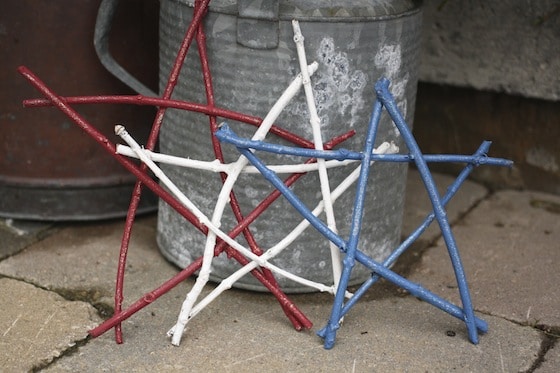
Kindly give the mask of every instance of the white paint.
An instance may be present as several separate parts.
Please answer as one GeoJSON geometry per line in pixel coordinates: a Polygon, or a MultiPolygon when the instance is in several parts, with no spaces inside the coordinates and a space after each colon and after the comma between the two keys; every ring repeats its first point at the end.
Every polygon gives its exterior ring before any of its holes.
{"type": "MultiPolygon", "coordinates": [[[[234,163],[222,164],[219,160],[209,161],[202,161],[159,153],[145,149],[144,154],[153,161],[156,162],[188,168],[197,169],[213,172],[219,172],[230,173],[233,169],[234,163]]],[[[306,172],[313,172],[318,170],[319,165],[315,163],[306,164],[305,162],[298,164],[270,165],[266,166],[278,174],[288,174],[306,172]]],[[[116,153],[139,159],[138,155],[128,146],[117,144],[116,153]]],[[[334,160],[325,161],[326,168],[332,168],[345,166],[351,163],[357,162],[357,160],[346,160],[342,161],[334,160]]],[[[247,165],[242,169],[242,173],[255,174],[260,172],[253,166],[247,165]]],[[[210,203],[211,199],[206,202],[210,203]]]]}

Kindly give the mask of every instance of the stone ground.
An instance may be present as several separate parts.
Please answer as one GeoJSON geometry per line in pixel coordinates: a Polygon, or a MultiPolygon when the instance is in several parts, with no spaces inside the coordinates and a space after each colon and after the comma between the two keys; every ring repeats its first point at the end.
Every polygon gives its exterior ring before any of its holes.
{"type": "MultiPolygon", "coordinates": [[[[560,270],[560,197],[536,192],[504,190],[492,193],[480,185],[468,181],[448,207],[448,215],[461,252],[477,315],[489,322],[489,333],[480,336],[480,344],[474,345],[467,340],[464,324],[401,290],[382,282],[372,287],[347,316],[332,350],[325,350],[315,333],[328,318],[332,297],[324,294],[300,294],[289,296],[315,324],[311,331],[297,332],[293,330],[274,298],[268,294],[233,289],[223,294],[190,322],[180,347],[173,347],[164,333],[174,323],[184,296],[194,281],[188,280],[124,322],[124,344],[116,345],[112,330],[97,338],[88,338],[88,331],[112,313],[115,270],[123,224],[122,220],[81,223],[44,223],[0,220],[0,365],[5,372],[41,371],[56,372],[135,371],[250,372],[259,371],[282,372],[449,372],[560,372],[560,270]]],[[[162,257],[155,242],[156,216],[141,217],[135,226],[127,268],[125,294],[125,307],[176,273],[177,269],[162,257]]],[[[452,269],[437,227],[432,227],[393,267],[397,272],[423,285],[447,299],[459,302],[452,269]]],[[[430,209],[417,173],[412,171],[409,176],[403,233],[409,233],[430,209]]],[[[454,179],[438,174],[436,180],[443,190],[454,179]]]]}

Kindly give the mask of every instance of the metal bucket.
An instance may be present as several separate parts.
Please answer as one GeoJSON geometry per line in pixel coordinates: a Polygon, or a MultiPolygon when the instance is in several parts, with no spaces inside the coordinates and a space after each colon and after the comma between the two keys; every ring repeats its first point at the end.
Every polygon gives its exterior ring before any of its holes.
{"type": "MultiPolygon", "coordinates": [[[[79,1],[69,0],[57,2],[55,7],[49,0],[0,1],[0,48],[3,52],[0,73],[1,88],[0,98],[0,216],[21,219],[50,220],[86,220],[126,216],[135,179],[130,175],[98,145],[55,108],[22,108],[22,99],[37,97],[38,93],[16,72],[17,65],[25,64],[30,67],[60,94],[67,95],[109,94],[129,91],[129,89],[105,71],[96,58],[92,44],[95,19],[99,1],[79,1]]],[[[106,135],[116,141],[112,131],[116,122],[130,122],[140,136],[146,137],[154,110],[138,107],[82,106],[77,109],[106,135]]],[[[151,194],[146,194],[140,212],[154,211],[157,207],[157,199],[151,194]]],[[[135,66],[137,73],[146,70],[144,66],[135,66]]]]}
{"type": "MultiPolygon", "coordinates": [[[[358,134],[343,144],[345,148],[361,150],[375,95],[372,85],[383,75],[392,81],[391,88],[408,122],[412,123],[417,83],[421,20],[420,4],[412,1],[340,1],[334,2],[312,1],[222,1],[212,1],[204,24],[217,105],[243,113],[264,117],[275,101],[299,71],[291,21],[298,18],[303,33],[309,62],[316,60],[320,65],[312,80],[325,141],[354,128],[358,134]]],[[[379,164],[373,168],[359,249],[381,261],[399,242],[407,165],[379,164]]],[[[168,110],[160,137],[160,149],[164,153],[204,160],[214,159],[210,138],[208,120],[204,115],[176,110],[168,110]]],[[[332,284],[329,244],[321,235],[311,228],[271,262],[294,273],[315,281],[332,284]]],[[[163,202],[159,204],[157,241],[164,256],[182,268],[203,254],[205,238],[163,202]]],[[[184,0],[161,0],[160,7],[160,89],[164,86],[184,33],[192,17],[192,3],[184,0]]],[[[207,216],[211,216],[221,185],[220,176],[206,172],[163,165],[166,173],[207,216]]],[[[285,199],[279,198],[250,228],[261,248],[265,250],[278,242],[302,220],[285,199]]],[[[206,102],[197,50],[194,46],[189,52],[173,97],[196,102],[206,102]]],[[[259,175],[242,175],[234,188],[244,215],[248,214],[273,188],[259,175]]],[[[302,91],[286,109],[275,123],[307,139],[312,139],[304,96],[302,91]]],[[[320,199],[318,175],[310,173],[298,181],[292,189],[312,209],[320,199]]],[[[334,206],[338,229],[343,237],[348,235],[354,192],[349,190],[334,206]]],[[[224,254],[213,260],[211,279],[221,280],[240,267],[224,254]]],[[[378,141],[393,141],[402,146],[399,135],[385,114],[379,130],[378,141]]],[[[260,291],[266,289],[251,276],[246,276],[233,286],[260,291]]],[[[279,277],[278,283],[286,292],[307,292],[313,290],[279,277]]],[[[332,189],[336,186],[352,169],[328,170],[332,189]]],[[[362,283],[371,273],[357,265],[350,283],[362,283]]],[[[250,137],[256,128],[229,121],[237,133],[250,137]]],[[[221,227],[226,233],[237,224],[232,213],[224,215],[221,227]]],[[[224,147],[227,162],[237,159],[238,153],[232,147],[224,147]]],[[[270,157],[271,162],[278,164],[281,160],[270,157]]],[[[271,134],[268,140],[281,141],[271,134]]]]}

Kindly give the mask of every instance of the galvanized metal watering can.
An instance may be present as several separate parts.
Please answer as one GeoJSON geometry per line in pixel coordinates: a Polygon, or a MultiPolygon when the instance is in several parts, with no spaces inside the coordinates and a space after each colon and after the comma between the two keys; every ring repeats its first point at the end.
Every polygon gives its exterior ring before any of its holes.
{"type": "MultiPolygon", "coordinates": [[[[299,71],[291,24],[291,19],[298,19],[303,33],[309,61],[318,61],[319,67],[312,80],[323,136],[327,140],[354,128],[357,134],[341,146],[361,150],[374,96],[373,83],[383,75],[392,81],[391,88],[408,123],[412,123],[417,83],[421,22],[420,2],[407,0],[389,1],[342,0],[334,1],[239,1],[213,0],[204,21],[210,65],[217,105],[240,112],[263,117],[299,71]]],[[[373,168],[360,244],[361,250],[381,261],[399,242],[407,165],[380,164],[373,168]]],[[[168,110],[160,136],[160,152],[203,160],[214,160],[208,120],[205,116],[187,111],[168,110]]],[[[328,242],[316,232],[308,230],[286,250],[271,261],[277,265],[316,282],[333,283],[328,242]]],[[[163,255],[182,268],[203,254],[205,238],[163,202],[159,205],[157,240],[163,255]]],[[[160,0],[160,90],[165,82],[179,46],[193,13],[193,2],[184,0],[160,0]]],[[[168,175],[209,217],[221,187],[221,180],[216,174],[161,165],[168,175]]],[[[281,240],[301,219],[286,201],[279,199],[250,227],[261,249],[266,249],[281,240]]],[[[108,53],[106,34],[116,0],[105,0],[99,11],[97,49],[107,68],[140,93],[153,94],[117,64],[108,53]]],[[[173,98],[197,102],[206,102],[199,59],[196,48],[190,48],[173,98]]],[[[241,203],[242,212],[247,215],[273,188],[258,175],[241,175],[234,189],[241,203]]],[[[312,139],[305,99],[301,92],[277,120],[278,125],[304,138],[312,139]]],[[[308,206],[315,206],[320,199],[318,175],[308,174],[292,187],[308,206]]],[[[336,201],[335,208],[338,229],[343,238],[348,232],[353,193],[349,192],[336,201]]],[[[211,279],[222,280],[239,266],[223,255],[213,260],[211,279]]],[[[383,117],[377,138],[404,146],[389,119],[383,117]]],[[[254,290],[265,290],[259,282],[247,276],[234,286],[254,290]]],[[[287,292],[311,291],[280,277],[278,283],[287,292]]],[[[336,186],[351,170],[329,170],[331,186],[336,186]]],[[[256,128],[234,122],[229,124],[241,135],[250,137],[256,128]]],[[[371,274],[364,268],[355,268],[352,283],[361,283],[371,274]]],[[[237,224],[232,214],[224,215],[221,228],[226,232],[237,224]]],[[[239,155],[233,148],[223,147],[228,161],[234,161],[239,155]]],[[[278,159],[270,158],[270,162],[279,163],[278,159]]],[[[272,137],[269,141],[282,141],[272,137]]]]}

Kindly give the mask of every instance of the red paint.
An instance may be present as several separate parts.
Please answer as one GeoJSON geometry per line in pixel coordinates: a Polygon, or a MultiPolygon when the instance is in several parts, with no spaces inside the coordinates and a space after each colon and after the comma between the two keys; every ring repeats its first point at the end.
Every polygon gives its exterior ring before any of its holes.
{"type": "MultiPolygon", "coordinates": [[[[208,115],[230,119],[252,125],[258,127],[262,122],[262,118],[241,113],[221,108],[192,102],[168,99],[164,99],[157,97],[150,97],[139,95],[105,95],[103,96],[91,96],[61,97],[62,100],[69,104],[125,104],[129,105],[154,106],[192,111],[208,115]]],[[[298,146],[303,147],[313,148],[314,144],[312,142],[302,138],[278,126],[272,126],[270,132],[298,146]]],[[[49,100],[43,99],[28,99],[23,101],[24,107],[39,107],[50,106],[53,104],[49,100]]]]}

